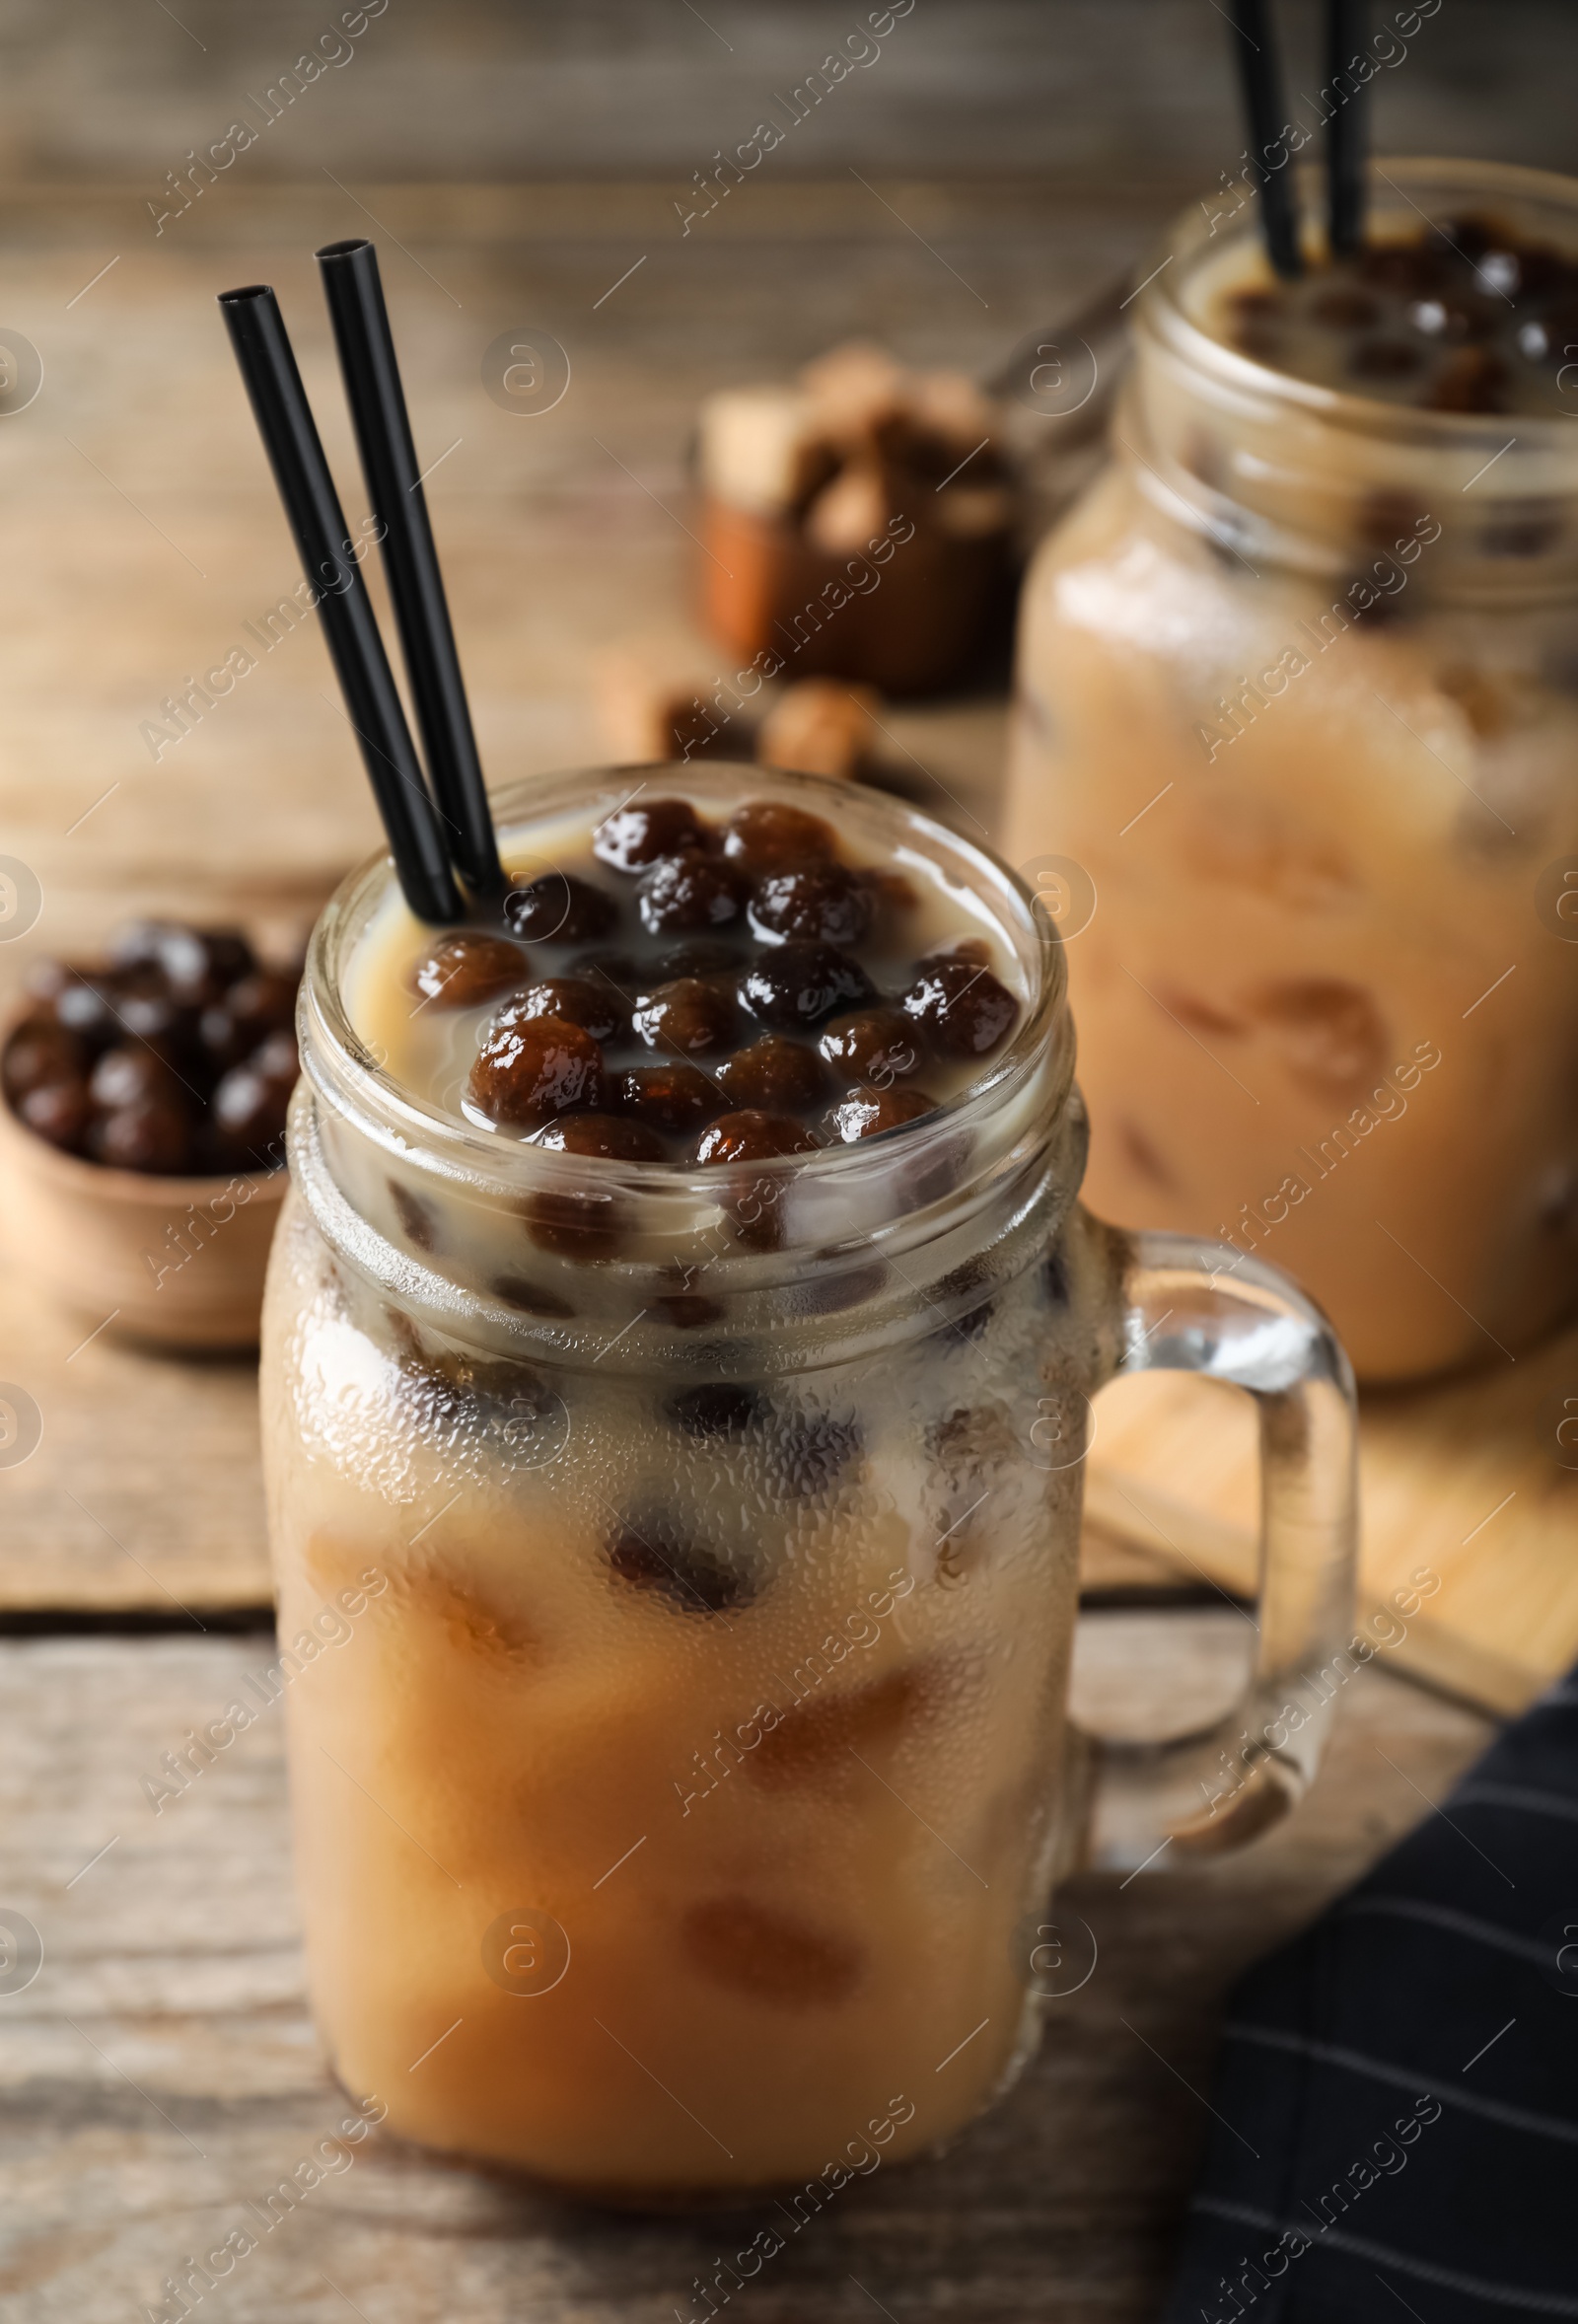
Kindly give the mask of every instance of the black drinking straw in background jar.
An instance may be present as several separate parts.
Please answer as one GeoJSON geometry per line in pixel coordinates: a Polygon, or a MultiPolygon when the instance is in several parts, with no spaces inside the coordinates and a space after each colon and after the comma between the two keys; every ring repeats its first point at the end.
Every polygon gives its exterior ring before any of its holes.
{"type": "Polygon", "coordinates": [[[1248,123],[1251,165],[1261,198],[1261,227],[1268,258],[1278,275],[1291,279],[1303,271],[1296,215],[1287,164],[1282,78],[1266,0],[1229,0],[1228,14],[1248,123]],[[1265,158],[1280,141],[1283,155],[1282,165],[1272,169],[1265,158]]]}
{"type": "Polygon", "coordinates": [[[1327,0],[1325,84],[1335,106],[1327,130],[1328,245],[1332,256],[1351,254],[1362,247],[1364,237],[1366,137],[1365,132],[1366,85],[1353,73],[1367,33],[1368,0],[1327,0]]]}
{"type": "Polygon", "coordinates": [[[383,552],[433,794],[447,828],[456,868],[473,895],[496,897],[507,885],[499,857],[373,244],[359,238],[330,245],[317,253],[373,514],[380,522],[383,552]]]}

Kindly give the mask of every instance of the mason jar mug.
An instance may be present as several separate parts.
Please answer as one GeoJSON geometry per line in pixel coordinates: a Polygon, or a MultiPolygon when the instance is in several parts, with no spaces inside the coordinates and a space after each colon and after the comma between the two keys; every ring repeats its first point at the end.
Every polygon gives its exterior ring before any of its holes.
{"type": "MultiPolygon", "coordinates": [[[[1059,938],[1020,884],[990,857],[887,797],[743,766],[684,771],[703,807],[767,797],[828,816],[873,860],[940,877],[993,928],[1022,1012],[1013,1038],[964,1095],[904,1128],[734,1171],[583,1157],[493,1134],[403,1086],[356,1028],[346,984],[392,893],[386,858],[349,878],[315,932],[301,1009],[305,1070],[290,1126],[293,1187],[274,1252],[264,1338],[264,1441],[283,1645],[296,1651],[287,1709],[298,1870],[315,2013],[346,2085],[384,2100],[394,2130],[613,2201],[674,2203],[803,2181],[934,2147],[1007,2085],[1035,2045],[1037,1919],[1058,1868],[1239,1844],[1283,1812],[1310,1779],[1323,1733],[1322,1690],[1300,1687],[1348,1634],[1353,1540],[1351,1382],[1324,1319],[1272,1271],[1185,1238],[1118,1233],[1079,1205],[1086,1140],[1059,938]],[[1232,1713],[1165,1743],[1095,1747],[1065,1715],[1091,1398],[1118,1371],[1197,1369],[1247,1388],[1262,1416],[1264,1562],[1255,1666],[1232,1713]],[[342,1641],[306,1657],[328,1608],[342,1641]]],[[[545,820],[608,811],[643,770],[523,783],[497,801],[505,863],[519,865],[545,820]]]]}
{"type": "Polygon", "coordinates": [[[1230,222],[1206,205],[1172,228],[1133,306],[1134,367],[1113,423],[1112,464],[1037,553],[1023,599],[1006,850],[1065,928],[1093,1127],[1088,1193],[1116,1223],[1207,1233],[1290,1271],[1329,1312],[1362,1379],[1391,1380],[1513,1354],[1578,1303],[1578,182],[1486,164],[1389,161],[1374,172],[1369,246],[1353,282],[1320,293],[1322,248],[1306,186],[1307,291],[1283,329],[1251,206],[1230,222]],[[1533,408],[1508,409],[1509,370],[1481,341],[1511,332],[1533,408]],[[1413,364],[1431,407],[1382,398],[1413,364]]]}

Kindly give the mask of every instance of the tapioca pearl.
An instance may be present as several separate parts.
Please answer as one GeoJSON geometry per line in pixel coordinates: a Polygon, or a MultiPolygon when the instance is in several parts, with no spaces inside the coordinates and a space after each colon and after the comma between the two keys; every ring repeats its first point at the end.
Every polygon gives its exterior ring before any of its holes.
{"type": "Polygon", "coordinates": [[[739,946],[703,937],[667,949],[644,971],[653,984],[690,978],[736,977],[744,964],[744,956],[739,946]]]}
{"type": "Polygon", "coordinates": [[[924,1026],[932,1045],[949,1055],[966,1058],[981,1058],[999,1046],[1019,1020],[1019,1003],[989,969],[958,955],[932,957],[918,964],[915,979],[899,1004],[905,1013],[924,1026]]]}
{"type": "Polygon", "coordinates": [[[1481,341],[1493,335],[1500,319],[1494,302],[1484,295],[1461,291],[1439,291],[1412,303],[1408,309],[1408,321],[1414,329],[1427,337],[1453,343],[1481,341]]]}
{"type": "Polygon", "coordinates": [[[522,1213],[530,1240],[540,1250],[578,1266],[596,1266],[621,1257],[632,1225],[630,1205],[608,1191],[535,1193],[523,1198],[522,1213]]]}
{"type": "Polygon", "coordinates": [[[852,1143],[905,1126],[938,1111],[938,1101],[921,1089],[907,1088],[855,1092],[829,1110],[825,1123],[830,1136],[839,1142],[852,1143]]]}
{"type": "Polygon", "coordinates": [[[1420,241],[1372,244],[1354,259],[1354,270],[1362,280],[1381,289],[1419,296],[1450,280],[1453,269],[1452,257],[1445,245],[1420,241]]]}
{"type": "Polygon", "coordinates": [[[1067,1308],[1071,1295],[1071,1277],[1067,1252],[1061,1242],[1051,1247],[1040,1264],[1040,1280],[1043,1293],[1048,1303],[1055,1308],[1067,1308]]]}
{"type": "Polygon", "coordinates": [[[905,1668],[888,1673],[853,1693],[811,1698],[786,1708],[779,1724],[767,1732],[740,1764],[755,1785],[773,1791],[827,1787],[848,1788],[863,1777],[855,1755],[868,1759],[897,1745],[925,1703],[928,1691],[919,1670],[905,1668]]]}
{"type": "Polygon", "coordinates": [[[30,1013],[35,1022],[40,1019],[55,1020],[55,1003],[73,980],[75,973],[67,963],[46,956],[32,963],[23,976],[23,988],[30,1004],[30,1013]]]}
{"type": "Polygon", "coordinates": [[[124,1030],[115,1007],[115,983],[110,978],[73,973],[54,1000],[55,1021],[93,1048],[103,1048],[121,1038],[124,1030]]]}
{"type": "Polygon", "coordinates": [[[94,1114],[85,1079],[78,1075],[47,1082],[27,1091],[16,1100],[17,1117],[37,1135],[63,1151],[76,1152],[81,1149],[94,1114]]]}
{"type": "Polygon", "coordinates": [[[253,1070],[265,1079],[293,1088],[300,1071],[299,1052],[293,1027],[280,1027],[267,1036],[246,1060],[253,1070]]]}
{"type": "Polygon", "coordinates": [[[737,1439],[765,1416],[768,1408],[761,1390],[741,1382],[704,1383],[675,1392],[665,1400],[664,1413],[684,1434],[699,1442],[737,1439]]]}
{"type": "Polygon", "coordinates": [[[110,955],[115,970],[157,969],[173,996],[181,1001],[201,1006],[219,998],[226,987],[257,969],[257,964],[249,941],[240,929],[200,929],[179,921],[144,920],[131,923],[116,933],[110,955]]]}
{"type": "Polygon", "coordinates": [[[535,1133],[529,1143],[547,1149],[581,1156],[635,1161],[657,1161],[665,1159],[667,1149],[662,1138],[644,1123],[602,1112],[566,1115],[535,1133]]]}
{"type": "Polygon", "coordinates": [[[531,1279],[511,1272],[490,1277],[487,1288],[494,1297],[520,1312],[546,1320],[563,1320],[571,1318],[576,1312],[572,1303],[556,1292],[531,1279]]]}
{"type": "Polygon", "coordinates": [[[503,902],[503,916],[514,934],[524,943],[573,943],[593,941],[610,932],[618,922],[618,906],[605,891],[571,875],[550,872],[510,890],[503,902]]]}
{"type": "Polygon", "coordinates": [[[705,1128],[698,1141],[696,1159],[703,1166],[757,1162],[816,1151],[819,1142],[800,1121],[756,1109],[747,1109],[726,1114],[705,1128]]]}
{"type": "Polygon", "coordinates": [[[747,892],[744,880],[734,867],[722,859],[695,850],[662,857],[644,873],[636,901],[643,925],[653,934],[708,930],[727,926],[741,919],[747,892]]]}
{"type": "Polygon", "coordinates": [[[704,848],[709,835],[690,803],[676,798],[630,803],[604,820],[593,833],[593,852],[599,860],[621,872],[636,873],[660,859],[689,848],[704,848]]]}
{"type": "Polygon", "coordinates": [[[410,973],[409,984],[428,1004],[440,1008],[465,1008],[480,1005],[519,985],[528,973],[525,955],[518,946],[502,938],[470,930],[455,930],[439,936],[417,959],[410,973]]]}
{"type": "Polygon", "coordinates": [[[733,813],[724,831],[725,855],[755,871],[784,864],[832,857],[837,849],[833,829],[821,818],[794,807],[766,800],[747,803],[733,813]]]}
{"type": "Polygon", "coordinates": [[[849,955],[826,943],[793,940],[761,952],[740,977],[738,990],[742,1006],[757,1020],[779,1032],[812,1032],[836,1013],[866,1006],[877,999],[876,989],[863,966],[849,955]]]}
{"type": "Polygon", "coordinates": [[[606,1555],[610,1570],[618,1582],[648,1594],[677,1613],[692,1616],[723,1613],[745,1606],[753,1594],[753,1578],[668,1512],[643,1507],[617,1520],[607,1544],[606,1555]]]}
{"type": "Polygon", "coordinates": [[[839,1016],[824,1029],[818,1044],[822,1056],[842,1074],[882,1090],[919,1070],[925,1052],[924,1036],[916,1021],[896,1008],[880,1007],[839,1016]]]}
{"type": "Polygon", "coordinates": [[[385,1181],[402,1235],[412,1247],[429,1254],[435,1249],[437,1237],[437,1212],[430,1203],[392,1177],[385,1181]]]}
{"type": "Polygon", "coordinates": [[[617,951],[600,950],[572,960],[566,973],[573,977],[600,982],[610,987],[616,996],[629,1004],[640,992],[645,969],[631,954],[617,951]]]}
{"type": "Polygon", "coordinates": [[[733,996],[727,988],[698,977],[683,977],[661,985],[641,999],[631,1015],[633,1034],[652,1048],[698,1056],[728,1048],[736,1032],[737,1014],[733,996]]]}
{"type": "MultiPolygon", "coordinates": [[[[580,1191],[549,1189],[528,1195],[523,1205],[528,1232],[537,1245],[579,1264],[593,1264],[618,1257],[631,1228],[631,1208],[611,1189],[592,1186],[580,1191]]],[[[665,1144],[648,1126],[612,1115],[590,1113],[564,1116],[538,1131],[530,1142],[542,1148],[597,1160],[656,1161],[665,1158],[665,1144]]]]}
{"type": "Polygon", "coordinates": [[[260,971],[232,984],[221,1000],[204,1009],[197,1020],[197,1036],[201,1049],[215,1070],[239,1062],[270,1033],[292,1027],[299,980],[275,971],[260,971]]]}
{"type": "Polygon", "coordinates": [[[691,1968],[719,1987],[767,2006],[794,2012],[842,2004],[856,1993],[867,1975],[868,1954],[849,1936],[817,1926],[776,1907],[768,1908],[745,1896],[723,1896],[692,1906],[683,1914],[680,1926],[681,1946],[691,1968]]]}
{"type": "Polygon", "coordinates": [[[874,914],[874,898],[868,885],[854,872],[838,862],[825,861],[781,868],[759,878],[750,901],[750,919],[757,934],[770,938],[816,941],[846,947],[857,945],[868,935],[874,914]]]}
{"type": "Polygon", "coordinates": [[[6,1044],[0,1074],[6,1096],[15,1101],[34,1089],[84,1076],[91,1058],[87,1046],[68,1029],[51,1020],[23,1023],[6,1044]]]}
{"type": "Polygon", "coordinates": [[[559,1115],[578,1110],[596,1111],[602,1109],[606,1079],[601,1046],[585,1029],[550,1016],[491,1028],[485,1035],[468,1079],[468,1094],[491,1120],[510,1126],[536,1128],[559,1115]]]}
{"type": "Polygon", "coordinates": [[[825,1097],[827,1087],[826,1069],[813,1050],[782,1035],[764,1035],[723,1061],[716,1069],[716,1079],[732,1106],[783,1114],[807,1112],[825,1097]]]}
{"type": "Polygon", "coordinates": [[[1498,413],[1510,408],[1510,373],[1500,357],[1481,347],[1465,346],[1454,353],[1420,399],[1423,407],[1440,411],[1468,413],[1498,413]]]}
{"type": "Polygon", "coordinates": [[[514,996],[494,1015],[493,1024],[498,1027],[544,1017],[556,1018],[580,1027],[600,1043],[624,1040],[629,1037],[630,1013],[628,1005],[604,979],[565,976],[540,979],[514,996]]]}
{"type": "Polygon", "coordinates": [[[170,1099],[179,1106],[182,1091],[175,1073],[157,1054],[141,1047],[121,1045],[105,1052],[94,1065],[89,1080],[89,1093],[95,1105],[106,1110],[153,1099],[170,1099]]]}
{"type": "Polygon", "coordinates": [[[205,1127],[215,1160],[238,1167],[255,1169],[270,1167],[283,1158],[279,1148],[284,1133],[291,1086],[282,1074],[269,1073],[251,1060],[229,1069],[214,1087],[205,1127]]]}
{"type": "Polygon", "coordinates": [[[695,1157],[702,1167],[731,1167],[731,1177],[721,1198],[721,1206],[731,1222],[737,1239],[749,1249],[765,1252],[781,1249],[788,1180],[781,1174],[753,1166],[817,1150],[818,1141],[801,1123],[788,1117],[749,1109],[723,1116],[702,1132],[695,1157]]]}
{"type": "Polygon", "coordinates": [[[191,1125],[187,1113],[175,1095],[149,1096],[99,1115],[87,1131],[86,1149],[91,1159],[107,1167],[156,1175],[178,1175],[193,1168],[191,1125]]]}
{"type": "Polygon", "coordinates": [[[620,1113],[630,1115],[668,1135],[689,1139],[727,1107],[728,1101],[712,1079],[688,1063],[677,1061],[634,1067],[610,1077],[610,1102],[620,1113]]]}
{"type": "Polygon", "coordinates": [[[199,1027],[205,1010],[196,1002],[184,1003],[135,970],[117,979],[109,1002],[115,1028],[114,1039],[139,1041],[179,1067],[188,1080],[208,1080],[210,1071],[200,1044],[199,1027]]]}

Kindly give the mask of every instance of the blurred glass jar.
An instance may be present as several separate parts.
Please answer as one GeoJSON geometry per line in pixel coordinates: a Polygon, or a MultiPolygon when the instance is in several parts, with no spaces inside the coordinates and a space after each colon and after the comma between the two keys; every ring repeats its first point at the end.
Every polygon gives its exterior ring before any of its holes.
{"type": "MultiPolygon", "coordinates": [[[[1225,287],[1263,276],[1249,206],[1230,233],[1200,214],[1181,219],[1133,310],[1136,361],[1113,426],[1113,464],[1037,553],[1023,602],[1006,850],[1066,935],[1093,1129],[1087,1195],[1114,1221],[1214,1233],[1292,1271],[1329,1311],[1363,1379],[1402,1378],[1515,1350],[1567,1313],[1578,1294],[1578,410],[1510,417],[1382,403],[1283,374],[1225,343],[1218,321],[1225,287]]],[[[1378,166],[1370,233],[1379,242],[1471,211],[1570,254],[1578,251],[1578,182],[1469,162],[1378,166]]]]}

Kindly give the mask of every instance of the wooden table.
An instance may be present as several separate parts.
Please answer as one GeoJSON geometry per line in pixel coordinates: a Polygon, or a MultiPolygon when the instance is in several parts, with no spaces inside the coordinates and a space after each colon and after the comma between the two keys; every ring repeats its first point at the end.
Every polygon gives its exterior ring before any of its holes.
{"type": "MultiPolygon", "coordinates": [[[[277,1723],[262,1720],[164,1818],[150,1815],[136,1778],[264,1656],[267,1587],[250,1366],[142,1355],[50,1311],[14,1282],[0,1291],[0,1374],[33,1394],[44,1420],[38,1452],[0,1477],[0,1903],[42,1932],[45,1966],[26,1992],[0,1997],[4,2221],[0,2221],[0,2324],[122,2324],[190,2251],[208,2248],[340,2118],[303,2004],[277,1723]]],[[[667,187],[357,188],[387,243],[387,271],[431,488],[486,756],[499,775],[600,756],[594,668],[604,646],[642,635],[688,657],[712,652],[689,626],[683,459],[687,416],[703,385],[775,373],[850,331],[880,329],[908,357],[982,367],[1130,259],[1183,189],[883,182],[880,201],[853,184],[762,186],[686,245],[656,239],[667,187]],[[520,322],[552,328],[573,354],[577,396],[539,423],[507,418],[479,391],[481,350],[520,322]]],[[[43,918],[0,963],[2,985],[33,950],[91,945],[119,911],[153,905],[277,920],[305,915],[374,831],[317,637],[293,637],[188,737],[155,762],[137,731],[186,671],[205,667],[297,578],[211,303],[217,288],[259,276],[279,282],[333,455],[352,478],[308,252],[364,224],[348,194],[283,186],[194,213],[157,249],[140,242],[84,297],[125,230],[125,206],[87,190],[13,202],[3,227],[10,317],[45,353],[46,393],[0,435],[12,552],[0,567],[0,656],[10,742],[0,771],[4,840],[43,881],[43,918]]],[[[1353,1682],[1326,1772],[1296,1819],[1238,1861],[1073,1884],[1058,1909],[1094,1931],[1100,1964],[1078,1997],[1049,2004],[1044,2049],[1010,2099],[942,2159],[853,2187],[749,2296],[757,2315],[1112,2319],[1154,2316],[1200,2142],[1214,2024],[1231,1977],[1361,1870],[1483,1746],[1489,1721],[1374,1666],[1353,1682]]],[[[689,2311],[695,2272],[757,2222],[610,2220],[376,2139],[202,2305],[225,2319],[665,2318],[689,2311]]],[[[1168,1620],[1183,1677],[1209,1686],[1242,1635],[1242,1616],[1222,1606],[1102,1615],[1142,1629],[1093,1632],[1088,1686],[1150,1671],[1168,1620]]],[[[898,712],[893,729],[970,814],[989,819],[1000,703],[898,712]]],[[[1113,1548],[1096,1578],[1130,1595],[1167,1578],[1153,1559],[1113,1548]]]]}
{"type": "MultiPolygon", "coordinates": [[[[11,2192],[0,2246],[0,2316],[6,2324],[125,2324],[187,2253],[210,2250],[341,2118],[345,2103],[324,2072],[303,2001],[278,1720],[262,1719],[158,1819],[137,1778],[267,1657],[263,1637],[191,1636],[38,1638],[1,1646],[0,1820],[6,1830],[7,1904],[42,1932],[46,1964],[27,1992],[0,2000],[0,2177],[11,2192]]],[[[1355,1680],[1327,1771],[1295,1821],[1249,1855],[1187,1872],[1075,1881],[1056,1907],[1073,1946],[1098,1945],[1096,1972],[1077,1997],[1048,2002],[1042,2052],[1009,2099],[939,2159],[852,2185],[750,2293],[749,2313],[768,2318],[960,2315],[981,2324],[1110,2324],[1154,2316],[1207,2119],[1202,2100],[1223,1990],[1240,1967],[1294,1928],[1404,1828],[1483,1743],[1488,1723],[1379,1671],[1355,1680]]],[[[696,2272],[748,2242],[772,2212],[674,2222],[595,2216],[499,2178],[375,2137],[202,2305],[230,2322],[433,2324],[688,2317],[696,2272]]],[[[1237,1616],[1185,1616],[1197,1664],[1216,1660],[1237,1616]]]]}

